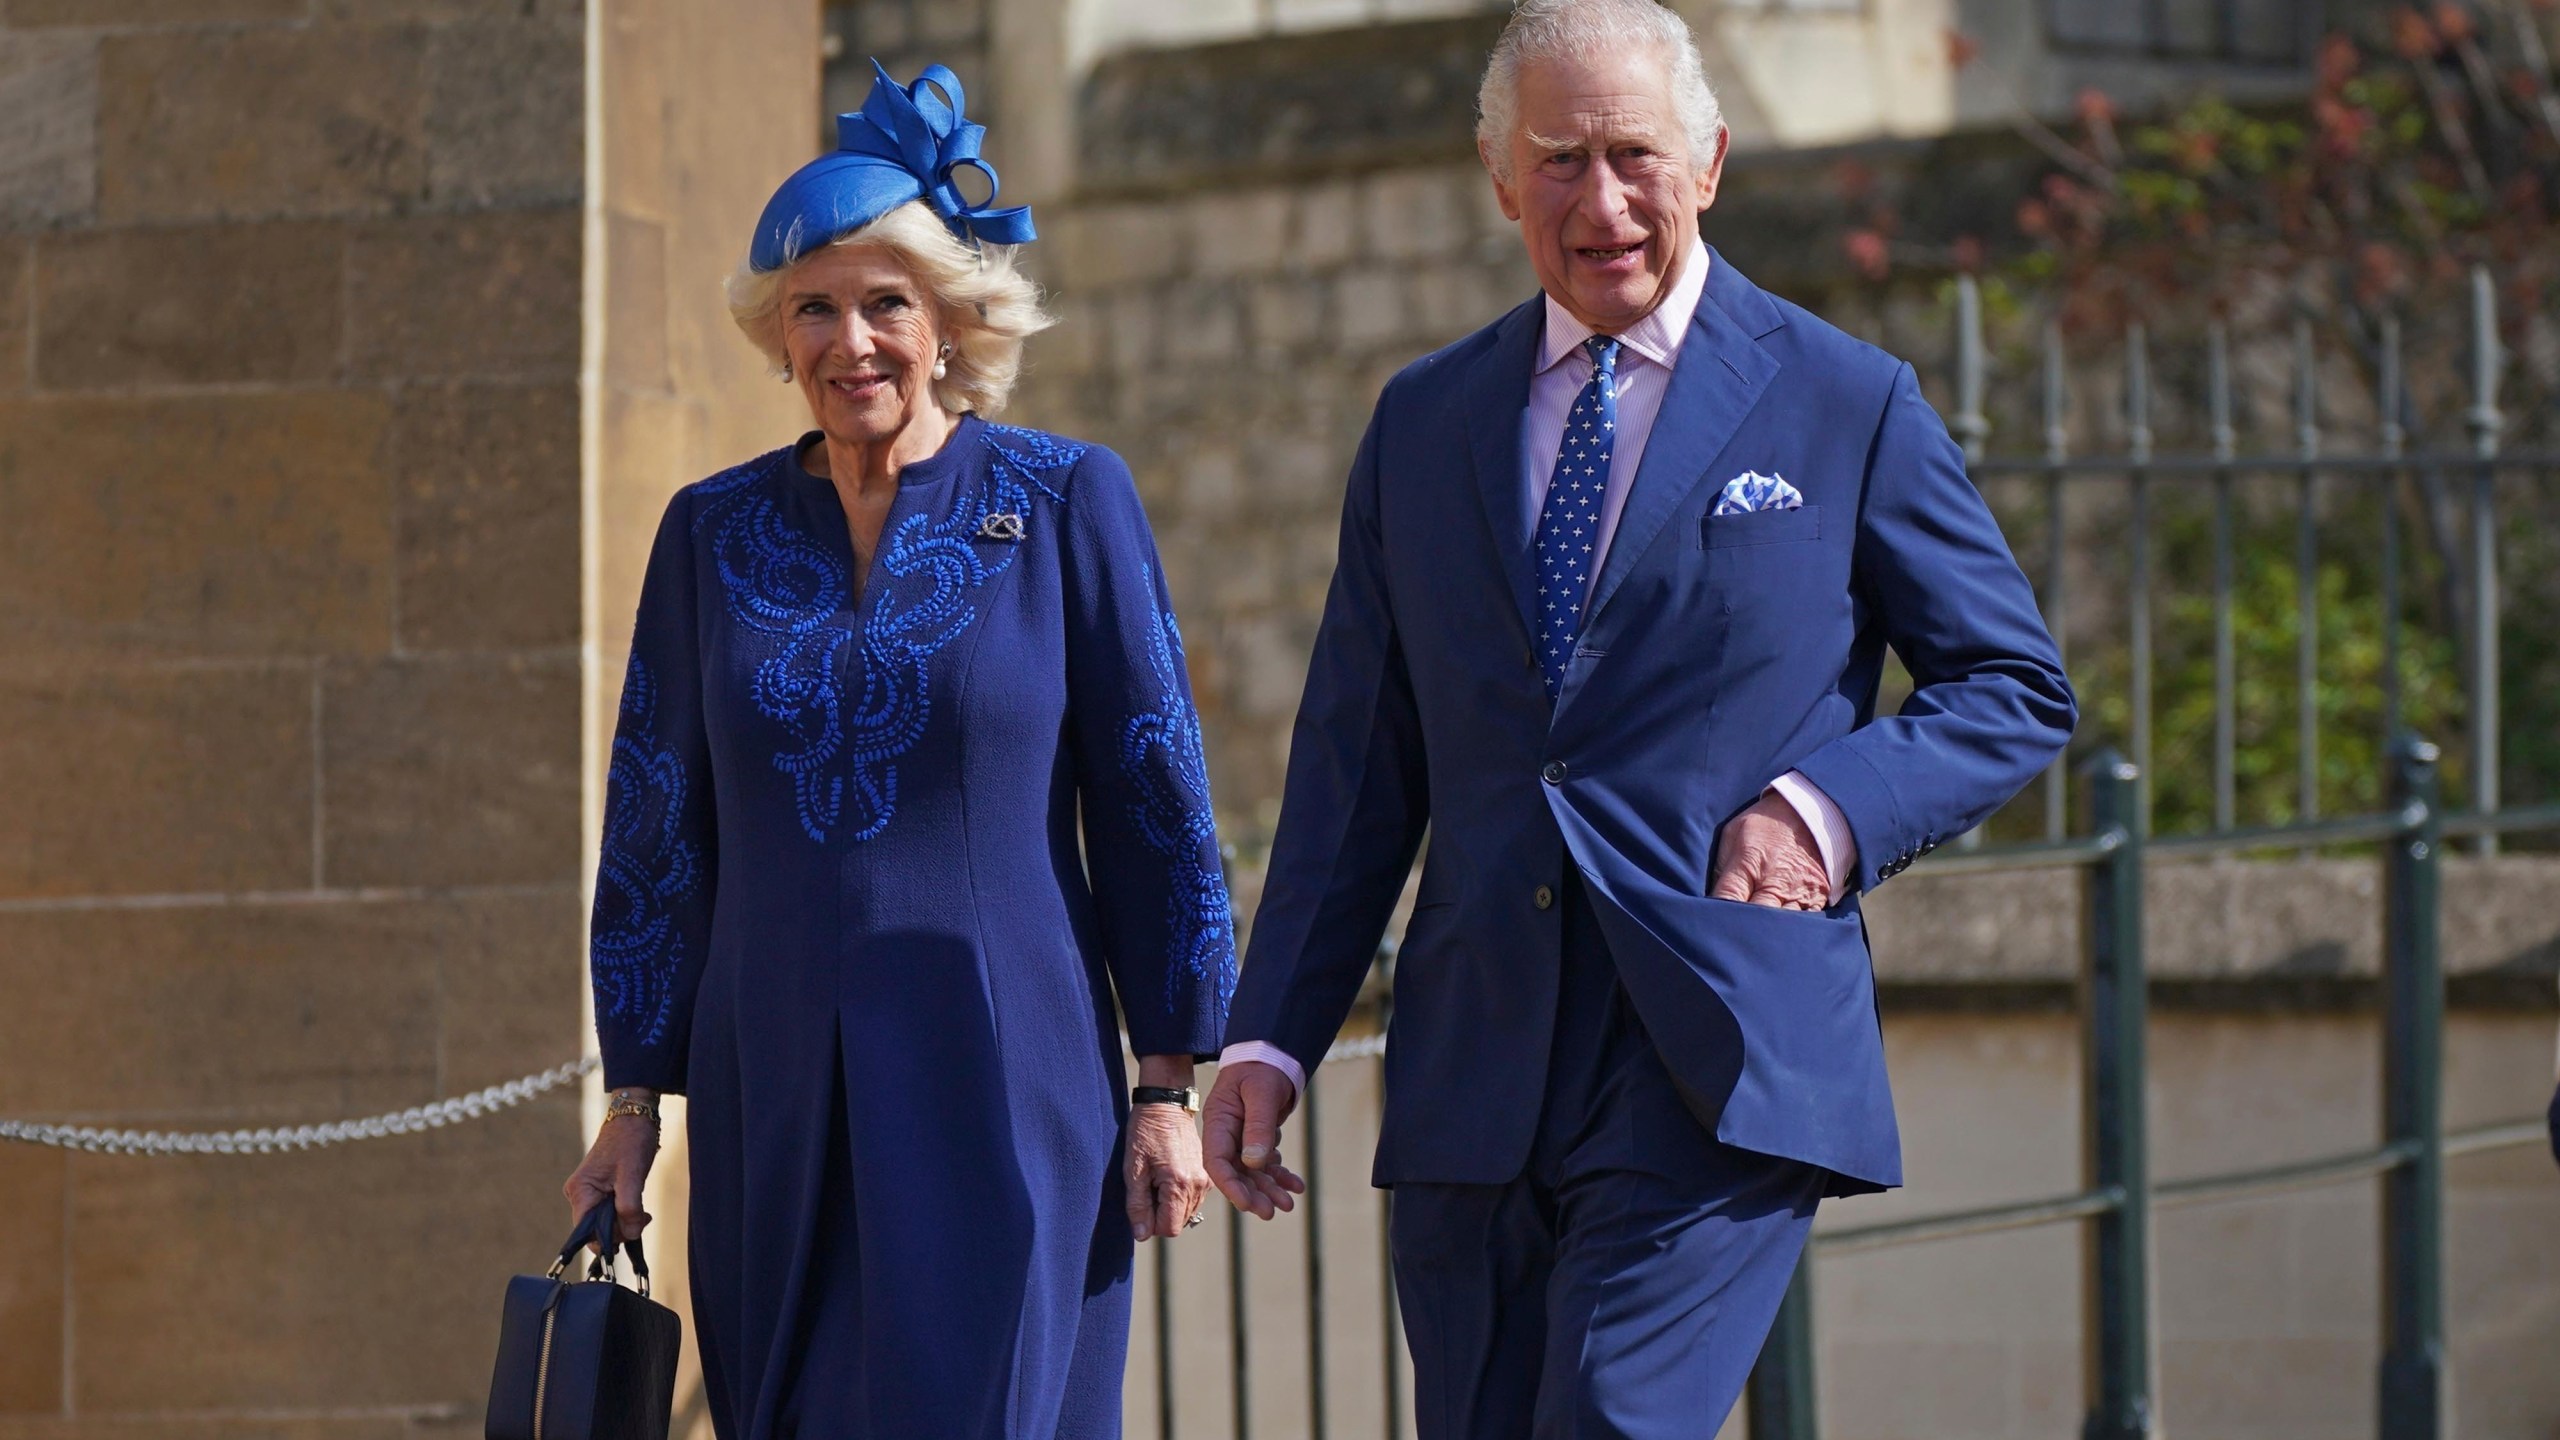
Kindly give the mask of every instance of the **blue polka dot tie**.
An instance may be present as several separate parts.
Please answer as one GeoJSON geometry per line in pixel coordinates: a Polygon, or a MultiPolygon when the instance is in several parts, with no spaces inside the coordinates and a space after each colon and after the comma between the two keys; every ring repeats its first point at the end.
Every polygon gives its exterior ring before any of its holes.
{"type": "Polygon", "coordinates": [[[1559,693],[1564,672],[1579,634],[1596,551],[1602,498],[1609,473],[1617,412],[1615,376],[1620,340],[1594,334],[1583,343],[1594,361],[1594,373],[1573,402],[1536,532],[1541,627],[1536,638],[1544,687],[1551,700],[1559,693]]]}

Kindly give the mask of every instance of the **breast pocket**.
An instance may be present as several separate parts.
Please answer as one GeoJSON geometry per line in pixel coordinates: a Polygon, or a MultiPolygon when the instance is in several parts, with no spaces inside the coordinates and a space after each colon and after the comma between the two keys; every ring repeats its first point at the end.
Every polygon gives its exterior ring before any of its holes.
{"type": "Polygon", "coordinates": [[[1701,548],[1712,550],[1818,540],[1822,535],[1822,506],[1804,505],[1788,509],[1706,516],[1702,522],[1701,548]]]}

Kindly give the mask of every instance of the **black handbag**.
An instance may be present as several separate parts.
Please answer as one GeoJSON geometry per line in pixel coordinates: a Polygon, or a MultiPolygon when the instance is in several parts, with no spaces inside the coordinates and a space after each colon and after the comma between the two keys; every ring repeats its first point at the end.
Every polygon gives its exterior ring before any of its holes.
{"type": "Polygon", "coordinates": [[[486,1420],[486,1440],[667,1440],[682,1327],[675,1312],[649,1299],[649,1271],[638,1240],[623,1244],[637,1280],[636,1292],[614,1282],[615,1209],[608,1199],[581,1222],[546,1275],[518,1275],[509,1282],[486,1420]],[[566,1278],[571,1262],[590,1241],[598,1246],[583,1281],[566,1278]]]}

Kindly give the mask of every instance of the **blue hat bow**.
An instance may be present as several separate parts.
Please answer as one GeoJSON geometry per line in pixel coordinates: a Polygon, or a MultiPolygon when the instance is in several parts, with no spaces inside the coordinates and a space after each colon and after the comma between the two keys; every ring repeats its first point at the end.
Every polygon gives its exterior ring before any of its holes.
{"type": "Polygon", "coordinates": [[[1028,207],[994,208],[997,173],[981,156],[986,127],[964,119],[965,93],[955,73],[940,65],[926,66],[912,86],[899,86],[875,60],[875,83],[860,111],[838,116],[838,149],[803,166],[784,182],[764,208],[748,261],[758,272],[779,269],[910,201],[923,199],[958,237],[979,243],[1022,244],[1037,238],[1028,207]],[[971,205],[956,184],[957,171],[976,169],[989,183],[988,204],[971,205]]]}

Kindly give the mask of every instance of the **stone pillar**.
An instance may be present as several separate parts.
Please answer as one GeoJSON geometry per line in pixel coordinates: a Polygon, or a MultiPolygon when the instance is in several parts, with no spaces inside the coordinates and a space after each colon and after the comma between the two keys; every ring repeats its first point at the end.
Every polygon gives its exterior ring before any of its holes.
{"type": "MultiPolygon", "coordinates": [[[[586,457],[586,856],[591,876],[606,765],[642,574],[666,501],[680,487],[796,438],[810,422],[798,389],[775,377],[727,317],[722,281],[742,259],[764,202],[781,179],[815,153],[819,131],[820,11],[814,0],[605,0],[598,16],[594,135],[589,157],[586,457]]],[[[675,1435],[710,1440],[687,1301],[685,1149],[681,1101],[673,1101],[647,1203],[656,1220],[648,1235],[659,1298],[688,1315],[675,1435]]]]}
{"type": "MultiPolygon", "coordinates": [[[[0,472],[0,1116],[167,1129],[283,1125],[398,1109],[561,1063],[587,1041],[581,935],[601,763],[645,540],[671,488],[795,433],[794,401],[730,332],[718,291],[772,182],[809,152],[818,77],[814,0],[733,0],[720,6],[551,0],[10,0],[0,36],[0,472]]],[[[0,1145],[0,1434],[62,1437],[287,1429],[311,1440],[478,1422],[505,1276],[536,1265],[564,1227],[557,1191],[587,1132],[576,1095],[563,1092],[491,1120],[300,1156],[124,1159],[0,1145]]]]}

